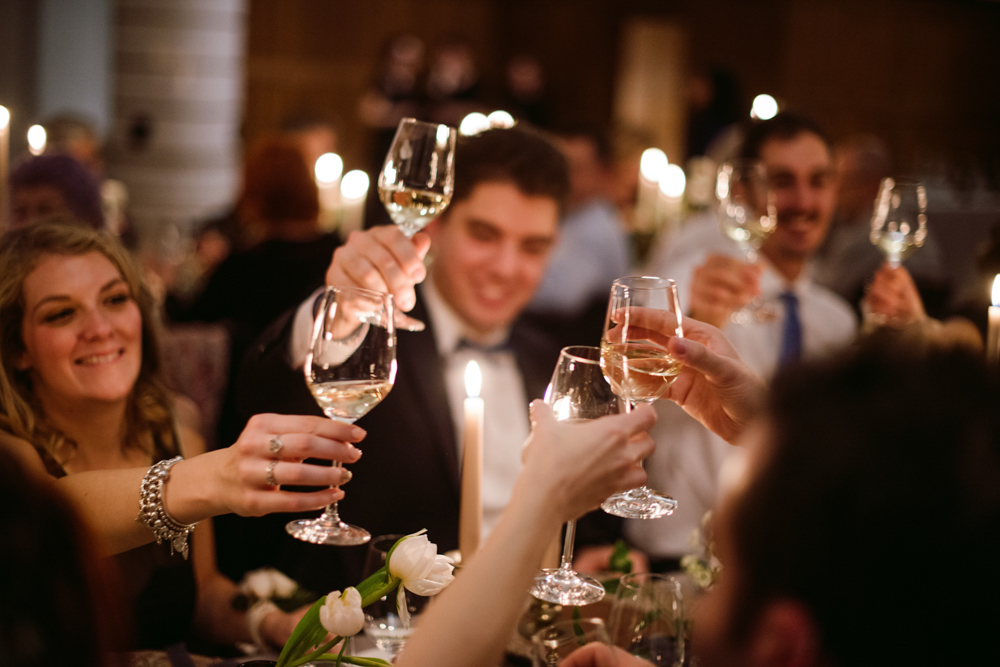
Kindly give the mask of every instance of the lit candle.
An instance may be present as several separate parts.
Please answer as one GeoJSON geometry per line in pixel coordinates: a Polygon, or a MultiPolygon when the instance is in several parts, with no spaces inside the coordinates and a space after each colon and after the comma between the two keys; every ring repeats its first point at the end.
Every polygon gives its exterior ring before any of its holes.
{"type": "Polygon", "coordinates": [[[320,206],[320,226],[325,231],[333,231],[339,221],[338,217],[341,199],[340,186],[341,177],[343,172],[343,159],[335,153],[325,153],[318,158],[314,166],[314,175],[318,190],[320,206]]]}
{"type": "Polygon", "coordinates": [[[482,496],[481,491],[483,468],[484,401],[479,396],[482,379],[480,368],[476,361],[471,361],[466,365],[465,380],[467,395],[464,404],[464,437],[459,534],[459,545],[463,564],[467,565],[470,559],[479,548],[482,530],[482,496]]]}
{"type": "Polygon", "coordinates": [[[992,306],[989,307],[989,320],[987,340],[987,361],[996,364],[1000,359],[1000,273],[995,278],[993,283],[991,296],[992,306]]]}
{"type": "Polygon", "coordinates": [[[7,190],[8,186],[9,142],[10,114],[6,107],[0,106],[0,232],[7,227],[9,206],[7,190]]]}
{"type": "Polygon", "coordinates": [[[340,185],[340,191],[342,203],[340,229],[341,236],[345,241],[350,232],[360,230],[363,224],[365,203],[369,187],[369,177],[363,170],[352,170],[343,176],[340,185]]]}
{"type": "Polygon", "coordinates": [[[663,151],[657,148],[649,148],[644,151],[640,160],[640,172],[634,221],[634,226],[637,231],[653,231],[657,226],[659,211],[659,183],[668,164],[667,156],[663,151]]]}

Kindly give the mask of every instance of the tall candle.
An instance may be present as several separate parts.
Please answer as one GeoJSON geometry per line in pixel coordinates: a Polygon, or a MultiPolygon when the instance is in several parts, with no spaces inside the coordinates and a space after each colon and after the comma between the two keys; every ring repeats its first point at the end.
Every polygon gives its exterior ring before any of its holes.
{"type": "Polygon", "coordinates": [[[9,156],[10,112],[4,107],[0,105],[0,232],[8,226],[9,205],[8,196],[9,156]]]}
{"type": "Polygon", "coordinates": [[[991,298],[992,306],[989,307],[989,319],[987,341],[987,361],[993,364],[1000,362],[1000,273],[995,278],[993,284],[991,298]]]}
{"type": "Polygon", "coordinates": [[[369,176],[362,170],[352,170],[343,176],[340,185],[341,203],[342,201],[340,229],[341,237],[346,239],[351,231],[361,230],[363,224],[365,203],[369,187],[369,176]]]}
{"type": "Polygon", "coordinates": [[[340,188],[343,169],[343,159],[335,153],[325,153],[318,158],[314,166],[314,177],[317,185],[320,205],[320,225],[323,230],[329,232],[335,229],[339,221],[339,211],[341,203],[341,195],[340,188]]]}
{"type": "Polygon", "coordinates": [[[470,361],[466,367],[465,378],[467,397],[464,403],[464,442],[462,472],[459,535],[459,545],[463,565],[467,564],[478,549],[481,541],[483,511],[481,490],[483,469],[484,400],[479,396],[482,380],[479,365],[474,361],[470,361]]]}

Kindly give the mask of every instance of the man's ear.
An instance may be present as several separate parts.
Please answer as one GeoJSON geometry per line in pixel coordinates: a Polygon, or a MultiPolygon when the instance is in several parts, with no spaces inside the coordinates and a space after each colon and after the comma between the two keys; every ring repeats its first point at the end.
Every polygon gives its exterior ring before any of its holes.
{"type": "Polygon", "coordinates": [[[819,664],[821,659],[819,631],[811,614],[801,603],[788,599],[779,599],[767,604],[755,625],[755,629],[750,641],[750,654],[751,664],[757,667],[814,667],[819,664]]]}

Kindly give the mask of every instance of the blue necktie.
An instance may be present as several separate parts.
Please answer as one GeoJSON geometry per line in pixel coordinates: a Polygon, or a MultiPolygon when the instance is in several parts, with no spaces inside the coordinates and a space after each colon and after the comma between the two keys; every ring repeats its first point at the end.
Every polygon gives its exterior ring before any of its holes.
{"type": "Polygon", "coordinates": [[[779,359],[779,365],[782,366],[790,362],[798,361],[801,357],[802,351],[802,328],[798,310],[799,304],[797,295],[791,291],[785,291],[779,295],[785,307],[785,315],[779,359]]]}

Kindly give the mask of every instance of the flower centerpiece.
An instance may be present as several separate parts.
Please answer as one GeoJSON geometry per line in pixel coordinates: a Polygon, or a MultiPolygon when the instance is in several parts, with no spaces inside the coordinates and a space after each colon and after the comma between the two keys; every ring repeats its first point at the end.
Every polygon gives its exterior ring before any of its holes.
{"type": "Polygon", "coordinates": [[[296,626],[280,654],[276,667],[298,667],[317,660],[334,660],[338,666],[342,663],[366,666],[388,665],[384,660],[343,655],[347,644],[344,640],[360,632],[364,625],[364,607],[395,591],[398,611],[404,625],[410,623],[404,589],[423,596],[436,595],[453,580],[453,560],[437,553],[437,547],[420,531],[397,541],[387,553],[386,565],[360,583],[357,587],[348,587],[344,592],[334,591],[316,601],[296,626]],[[341,647],[338,653],[329,653],[339,642],[341,647]]]}

